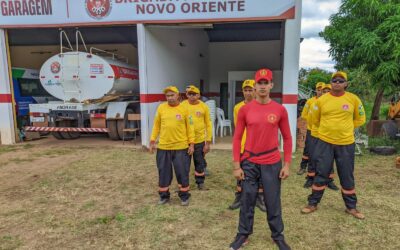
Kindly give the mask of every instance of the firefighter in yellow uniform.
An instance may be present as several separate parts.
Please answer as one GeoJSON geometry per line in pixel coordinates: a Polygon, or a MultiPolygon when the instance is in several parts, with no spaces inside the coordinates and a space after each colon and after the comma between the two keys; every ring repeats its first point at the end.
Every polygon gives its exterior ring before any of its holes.
{"type": "Polygon", "coordinates": [[[153,153],[156,148],[156,141],[159,137],[158,143],[156,159],[159,176],[159,194],[160,198],[159,203],[161,205],[166,204],[170,199],[169,187],[172,181],[174,169],[179,188],[179,196],[181,200],[181,205],[185,206],[189,205],[189,197],[190,199],[189,186],[190,156],[193,154],[194,148],[195,136],[193,122],[186,107],[179,103],[179,90],[174,86],[169,86],[163,90],[168,102],[160,104],[157,110],[154,121],[150,144],[150,152],[153,153]]]}
{"type": "MultiPolygon", "coordinates": [[[[305,146],[303,150],[302,160],[300,164],[300,167],[297,173],[299,175],[300,175],[304,174],[311,163],[310,158],[310,152],[311,130],[311,124],[309,120],[310,107],[322,94],[322,89],[326,83],[322,82],[318,82],[316,85],[316,96],[312,97],[313,98],[308,99],[303,109],[301,114],[301,118],[307,121],[307,131],[305,141],[305,146]]],[[[306,185],[303,187],[307,188],[306,185]]]]}
{"type": "Polygon", "coordinates": [[[365,217],[362,213],[357,210],[357,198],[355,190],[354,171],[355,146],[354,129],[364,124],[366,120],[364,107],[361,101],[356,95],[345,91],[348,85],[346,73],[340,71],[333,74],[331,79],[332,87],[331,92],[322,96],[316,101],[313,111],[313,122],[318,128],[318,140],[313,154],[316,170],[316,176],[312,188],[312,192],[308,198],[308,205],[302,209],[302,213],[307,214],[311,213],[317,210],[317,205],[321,200],[325,189],[330,180],[329,177],[334,161],[336,162],[337,170],[342,190],[342,195],[346,208],[346,212],[358,219],[364,219],[365,217]]]}
{"type": "Polygon", "coordinates": [[[188,99],[180,104],[187,108],[193,120],[194,126],[194,130],[195,134],[193,159],[195,168],[195,178],[197,186],[199,190],[204,190],[205,173],[205,169],[207,165],[205,158],[205,155],[209,152],[211,143],[212,133],[211,121],[210,116],[210,112],[208,106],[204,102],[200,101],[200,91],[196,86],[190,85],[186,90],[186,94],[188,99]]]}
{"type": "MultiPolygon", "coordinates": [[[[307,173],[306,181],[304,185],[304,188],[308,188],[312,186],[316,172],[315,165],[313,161],[313,153],[315,149],[316,144],[318,140],[318,127],[314,124],[312,116],[312,112],[314,108],[314,106],[318,98],[323,95],[330,92],[331,88],[331,84],[324,84],[319,92],[319,96],[317,91],[317,98],[315,98],[311,103],[310,101],[310,106],[308,110],[307,124],[310,124],[311,130],[311,132],[309,142],[309,154],[310,160],[307,173]]],[[[332,170],[331,173],[329,177],[330,180],[327,186],[329,188],[336,191],[340,189],[335,185],[334,180],[334,169],[332,166],[332,170]]]]}
{"type": "MultiPolygon", "coordinates": [[[[240,109],[248,103],[252,101],[254,99],[255,93],[254,89],[255,81],[253,80],[245,80],[242,85],[242,89],[244,98],[244,101],[242,101],[236,104],[234,108],[234,125],[236,126],[238,114],[240,109]]],[[[228,207],[233,210],[238,208],[240,207],[241,193],[242,193],[241,180],[237,180],[237,185],[234,202],[228,207]]],[[[260,184],[259,191],[256,202],[256,206],[261,210],[265,212],[266,210],[263,193],[263,189],[261,185],[260,184]]],[[[246,130],[243,134],[241,144],[241,153],[243,153],[246,140],[246,130]]]]}

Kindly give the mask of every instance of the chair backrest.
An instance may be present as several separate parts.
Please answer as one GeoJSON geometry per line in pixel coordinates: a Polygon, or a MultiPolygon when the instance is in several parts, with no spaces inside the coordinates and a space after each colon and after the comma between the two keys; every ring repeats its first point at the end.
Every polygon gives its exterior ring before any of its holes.
{"type": "Polygon", "coordinates": [[[141,114],[128,114],[128,120],[131,121],[140,121],[141,119],[141,114]]]}
{"type": "Polygon", "coordinates": [[[209,100],[205,102],[209,108],[210,113],[210,117],[212,121],[215,121],[216,117],[216,104],[215,100],[209,100]]]}
{"type": "Polygon", "coordinates": [[[224,115],[224,111],[220,108],[217,108],[217,117],[218,121],[224,121],[225,119],[224,115]]]}

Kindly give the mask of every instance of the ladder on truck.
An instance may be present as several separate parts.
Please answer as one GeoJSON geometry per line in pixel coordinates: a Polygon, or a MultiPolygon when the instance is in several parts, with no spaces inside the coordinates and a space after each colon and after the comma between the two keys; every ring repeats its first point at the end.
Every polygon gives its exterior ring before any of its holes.
{"type": "Polygon", "coordinates": [[[78,29],[76,32],[76,51],[72,46],[70,41],[65,31],[61,29],[60,34],[60,46],[61,66],[62,64],[61,73],[61,80],[65,83],[63,86],[64,98],[64,102],[75,102],[78,100],[74,100],[74,96],[79,96],[79,99],[81,99],[80,76],[79,39],[80,38],[84,47],[87,53],[88,50],[81,33],[78,29]],[[63,47],[63,38],[65,38],[67,42],[69,47],[63,47]],[[64,53],[64,49],[72,51],[72,53],[64,53]]]}

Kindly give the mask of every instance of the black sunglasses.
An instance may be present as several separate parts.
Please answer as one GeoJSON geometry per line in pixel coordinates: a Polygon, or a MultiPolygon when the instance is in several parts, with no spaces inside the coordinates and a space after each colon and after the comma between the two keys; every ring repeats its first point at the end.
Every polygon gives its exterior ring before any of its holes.
{"type": "Polygon", "coordinates": [[[338,83],[342,84],[346,82],[345,80],[334,79],[330,81],[333,83],[338,83]]]}

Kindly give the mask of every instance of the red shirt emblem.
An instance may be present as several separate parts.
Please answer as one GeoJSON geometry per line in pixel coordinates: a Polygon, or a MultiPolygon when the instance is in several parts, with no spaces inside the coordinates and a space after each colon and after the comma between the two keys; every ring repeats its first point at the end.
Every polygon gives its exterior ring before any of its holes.
{"type": "Polygon", "coordinates": [[[85,3],[87,13],[93,18],[96,19],[101,19],[109,15],[109,14],[111,10],[111,1],[109,0],[86,0],[85,3]]]}
{"type": "Polygon", "coordinates": [[[200,111],[196,111],[196,116],[199,117],[201,116],[201,112],[200,111]]]}
{"type": "Polygon", "coordinates": [[[182,118],[183,117],[179,114],[176,114],[176,118],[177,120],[181,120],[182,118]]]}
{"type": "Polygon", "coordinates": [[[342,109],[346,111],[349,110],[349,105],[345,104],[342,106],[342,109]]]}
{"type": "Polygon", "coordinates": [[[267,121],[270,123],[275,124],[277,122],[277,118],[278,119],[276,114],[270,113],[272,114],[268,114],[267,117],[267,121]]]}

